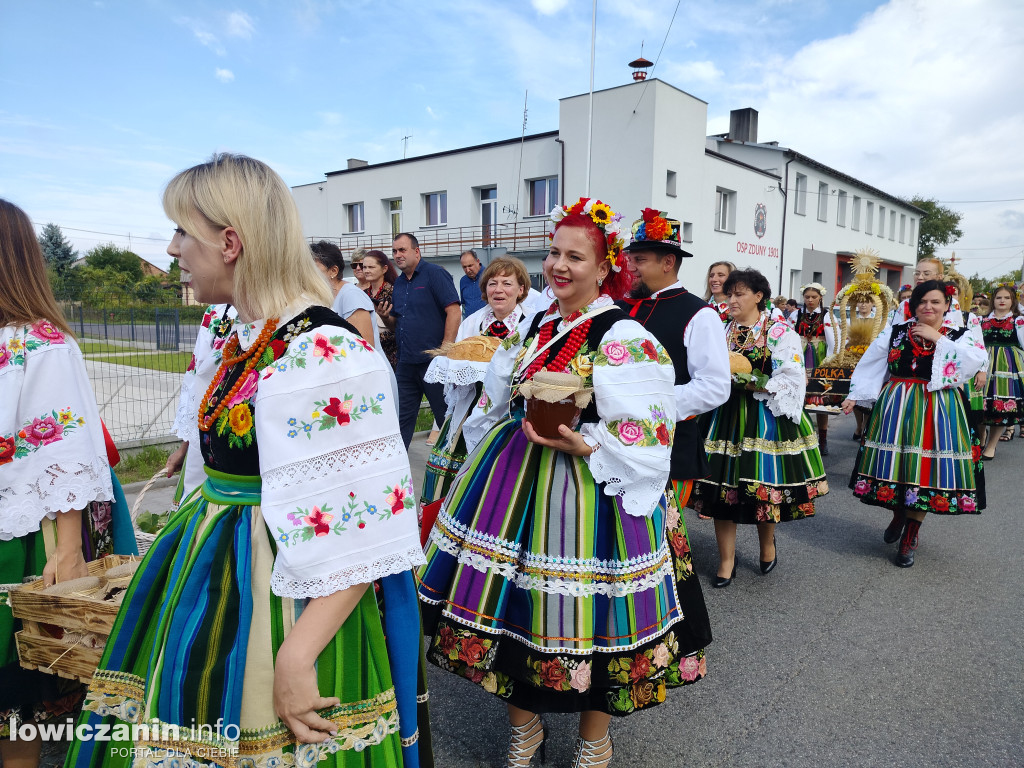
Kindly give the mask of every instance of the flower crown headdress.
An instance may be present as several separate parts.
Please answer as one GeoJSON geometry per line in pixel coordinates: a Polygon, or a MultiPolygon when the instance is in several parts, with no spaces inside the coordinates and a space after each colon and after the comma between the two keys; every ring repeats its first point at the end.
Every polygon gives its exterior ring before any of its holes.
{"type": "MultiPolygon", "coordinates": [[[[606,246],[606,256],[615,272],[620,272],[624,264],[623,249],[625,245],[621,214],[615,214],[608,205],[599,200],[581,197],[577,202],[567,207],[556,205],[549,215],[557,230],[560,221],[571,215],[580,215],[588,217],[604,235],[606,246]]],[[[551,232],[549,238],[555,235],[551,232]]]]}
{"type": "Polygon", "coordinates": [[[902,293],[904,291],[909,290],[913,290],[914,285],[908,284],[904,284],[899,287],[898,293],[902,293]]]}
{"type": "Polygon", "coordinates": [[[957,288],[955,284],[947,282],[945,286],[945,293],[949,298],[953,298],[957,291],[957,288]]]}
{"type": "Polygon", "coordinates": [[[809,289],[817,291],[823,299],[827,295],[827,291],[822,284],[815,282],[810,283],[806,284],[800,288],[800,294],[802,295],[805,291],[809,289]]]}

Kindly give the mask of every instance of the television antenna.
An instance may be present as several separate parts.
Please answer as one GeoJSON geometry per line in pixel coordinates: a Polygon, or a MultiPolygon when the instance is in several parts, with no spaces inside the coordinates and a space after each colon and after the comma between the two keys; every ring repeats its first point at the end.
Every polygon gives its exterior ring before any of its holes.
{"type": "Polygon", "coordinates": [[[411,134],[402,137],[403,147],[403,159],[406,159],[407,155],[407,149],[409,140],[413,137],[411,134]]]}

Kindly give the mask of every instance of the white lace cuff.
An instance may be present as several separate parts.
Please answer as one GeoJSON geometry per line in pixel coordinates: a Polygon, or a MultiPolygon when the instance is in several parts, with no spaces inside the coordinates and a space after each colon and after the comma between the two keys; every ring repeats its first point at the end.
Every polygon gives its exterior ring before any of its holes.
{"type": "Polygon", "coordinates": [[[367,584],[384,577],[415,568],[426,563],[422,549],[418,546],[410,546],[403,551],[392,553],[369,562],[359,563],[316,578],[293,578],[276,565],[271,577],[270,586],[273,593],[279,597],[303,599],[327,596],[359,584],[367,584]]]}
{"type": "Polygon", "coordinates": [[[937,339],[932,369],[932,375],[927,387],[928,391],[935,391],[945,388],[952,388],[961,386],[969,377],[965,373],[960,354],[956,344],[944,336],[937,339]]]}
{"type": "MultiPolygon", "coordinates": [[[[648,467],[639,455],[633,463],[624,462],[619,454],[609,446],[600,448],[584,459],[596,482],[606,484],[605,491],[606,495],[618,498],[623,510],[629,514],[638,517],[650,517],[661,501],[667,480],[667,466],[648,467]]],[[[605,446],[600,423],[589,423],[581,426],[580,433],[589,446],[605,446]]],[[[632,449],[638,452],[645,449],[632,449]]]]}
{"type": "Polygon", "coordinates": [[[483,381],[488,367],[488,363],[476,361],[453,360],[443,357],[436,357],[430,364],[424,377],[425,383],[438,383],[459,386],[483,381]]]}
{"type": "Polygon", "coordinates": [[[804,403],[805,387],[803,387],[790,376],[782,375],[773,375],[765,385],[766,393],[755,393],[755,400],[766,400],[769,409],[775,417],[784,416],[796,422],[800,421],[804,403]]]}

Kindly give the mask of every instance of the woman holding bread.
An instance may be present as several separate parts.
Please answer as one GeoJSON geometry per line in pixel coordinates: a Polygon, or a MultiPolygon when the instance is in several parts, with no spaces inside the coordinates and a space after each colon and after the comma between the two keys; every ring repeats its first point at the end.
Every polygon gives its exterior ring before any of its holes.
{"type": "Polygon", "coordinates": [[[549,712],[581,712],[575,766],[607,766],[612,756],[609,720],[662,702],[667,688],[691,683],[704,675],[703,649],[692,644],[693,622],[679,607],[666,530],[672,526],[665,497],[675,419],[674,370],[666,353],[653,337],[613,303],[629,289],[632,279],[625,267],[621,219],[602,202],[585,198],[551,213],[556,229],[542,269],[557,301],[505,341],[491,359],[481,397],[462,429],[471,453],[451,486],[430,537],[419,589],[431,662],[478,685],[507,703],[512,732],[507,765],[523,768],[545,742],[545,726],[538,714],[549,712]],[[563,418],[540,418],[537,412],[551,406],[550,413],[565,409],[563,418]]]}
{"type": "Polygon", "coordinates": [[[709,477],[696,481],[690,504],[700,513],[713,518],[721,562],[712,585],[717,588],[727,587],[736,575],[736,537],[738,525],[756,525],[760,543],[760,573],[769,574],[778,563],[774,532],[777,523],[814,516],[815,499],[829,490],[812,425],[803,410],[806,382],[800,338],[785,323],[772,320],[766,310],[771,288],[766,278],[754,269],[732,271],[725,283],[732,319],[726,327],[735,385],[729,400],[712,413],[705,448],[711,469],[709,477]]]}
{"type": "MultiPolygon", "coordinates": [[[[128,555],[137,553],[123,498],[110,469],[99,413],[81,353],[51,291],[44,260],[32,223],[24,211],[6,200],[0,200],[0,762],[5,766],[37,766],[42,741],[12,739],[9,731],[12,721],[31,724],[65,716],[77,707],[85,690],[79,684],[56,676],[21,668],[13,634],[20,628],[12,615],[8,593],[11,587],[42,574],[44,583],[61,591],[74,580],[89,577],[86,563],[117,551],[128,555]],[[123,540],[119,523],[125,524],[123,540]],[[120,506],[123,516],[115,518],[120,506]]],[[[76,581],[77,588],[89,586],[76,581]]]]}
{"type": "Polygon", "coordinates": [[[492,261],[483,271],[478,282],[487,305],[468,316],[461,324],[454,344],[431,362],[425,377],[426,381],[444,384],[447,415],[427,462],[423,489],[420,501],[424,507],[425,519],[431,520],[435,517],[425,509],[426,505],[440,502],[446,495],[453,479],[465,460],[467,452],[462,430],[464,422],[481,394],[483,378],[489,361],[500,341],[516,333],[525,314],[522,305],[530,287],[529,275],[524,264],[514,257],[501,257],[492,261]]]}

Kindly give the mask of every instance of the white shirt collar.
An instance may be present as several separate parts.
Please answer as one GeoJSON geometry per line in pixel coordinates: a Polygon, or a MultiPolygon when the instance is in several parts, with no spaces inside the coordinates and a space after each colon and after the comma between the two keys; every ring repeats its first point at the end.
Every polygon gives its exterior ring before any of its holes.
{"type": "Polygon", "coordinates": [[[670,285],[665,288],[659,290],[652,293],[650,298],[653,298],[666,291],[683,288],[681,281],[677,281],[670,285]]]}

